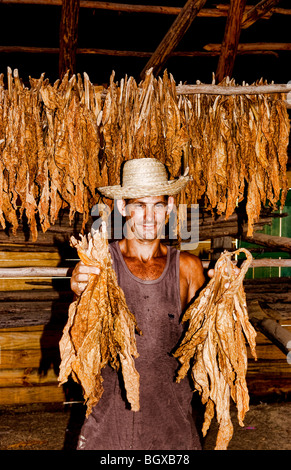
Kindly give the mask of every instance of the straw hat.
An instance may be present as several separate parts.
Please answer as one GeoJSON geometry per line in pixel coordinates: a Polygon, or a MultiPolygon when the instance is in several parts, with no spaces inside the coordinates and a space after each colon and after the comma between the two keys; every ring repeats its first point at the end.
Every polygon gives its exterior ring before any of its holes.
{"type": "Polygon", "coordinates": [[[128,199],[139,198],[149,196],[158,196],[165,195],[172,196],[178,194],[186,185],[191,177],[185,175],[181,176],[177,179],[168,181],[168,178],[166,168],[162,162],[154,158],[142,158],[125,161],[122,174],[122,185],[99,187],[98,190],[108,198],[115,199],[128,199]]]}

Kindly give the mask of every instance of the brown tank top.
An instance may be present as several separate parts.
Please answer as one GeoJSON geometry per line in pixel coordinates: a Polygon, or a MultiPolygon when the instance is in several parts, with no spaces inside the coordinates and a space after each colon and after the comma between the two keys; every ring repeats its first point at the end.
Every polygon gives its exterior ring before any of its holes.
{"type": "Polygon", "coordinates": [[[166,265],[164,270],[160,277],[154,280],[143,280],[137,277],[130,271],[125,262],[121,252],[118,241],[110,245],[110,250],[113,261],[113,266],[117,275],[119,286],[123,289],[129,309],[133,312],[140,327],[144,335],[136,340],[139,342],[140,354],[145,347],[147,353],[157,355],[157,349],[170,352],[179,339],[182,331],[181,327],[177,326],[180,322],[181,308],[180,292],[179,269],[179,256],[180,252],[172,247],[167,247],[167,256],[166,265]],[[174,323],[175,328],[171,327],[174,323]]]}
{"type": "Polygon", "coordinates": [[[186,378],[178,384],[174,381],[178,363],[171,353],[180,340],[183,330],[181,322],[181,306],[179,282],[179,251],[171,247],[167,247],[167,259],[165,269],[157,280],[142,280],[131,273],[124,260],[117,241],[109,246],[119,285],[123,289],[128,306],[136,318],[137,323],[143,334],[136,336],[139,357],[135,359],[135,364],[140,376],[140,411],[134,413],[127,404],[122,384],[122,377],[117,375],[110,367],[106,367],[102,374],[104,381],[104,393],[83,427],[78,447],[91,450],[98,449],[201,449],[197,431],[193,421],[191,405],[192,392],[189,382],[186,378]]]}

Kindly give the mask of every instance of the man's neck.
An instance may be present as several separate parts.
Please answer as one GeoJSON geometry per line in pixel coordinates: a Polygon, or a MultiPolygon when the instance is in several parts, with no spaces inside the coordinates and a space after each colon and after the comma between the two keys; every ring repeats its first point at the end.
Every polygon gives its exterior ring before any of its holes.
{"type": "Polygon", "coordinates": [[[167,252],[167,248],[161,244],[160,239],[150,240],[140,240],[135,238],[131,239],[126,239],[126,238],[119,242],[121,251],[124,256],[132,258],[136,258],[143,262],[147,262],[153,258],[158,257],[165,256],[167,252]]]}

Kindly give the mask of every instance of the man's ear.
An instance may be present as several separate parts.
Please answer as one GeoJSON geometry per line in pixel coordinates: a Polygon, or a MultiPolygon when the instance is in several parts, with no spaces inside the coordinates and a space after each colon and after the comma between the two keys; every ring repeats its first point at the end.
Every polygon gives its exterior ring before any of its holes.
{"type": "Polygon", "coordinates": [[[116,201],[116,204],[119,211],[124,218],[126,216],[126,212],[125,208],[126,204],[124,199],[120,199],[116,201]]]}
{"type": "Polygon", "coordinates": [[[169,196],[168,199],[167,214],[169,215],[173,209],[175,200],[173,196],[169,196]]]}

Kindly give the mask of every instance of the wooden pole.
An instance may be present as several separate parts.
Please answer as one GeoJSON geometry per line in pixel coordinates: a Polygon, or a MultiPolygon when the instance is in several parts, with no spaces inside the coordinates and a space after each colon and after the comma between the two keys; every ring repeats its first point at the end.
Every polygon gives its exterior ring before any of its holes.
{"type": "MultiPolygon", "coordinates": [[[[63,267],[24,267],[20,268],[0,268],[0,278],[15,278],[50,277],[70,277],[73,268],[63,267]]],[[[291,259],[268,259],[267,258],[263,259],[253,260],[250,267],[291,267],[291,259]]],[[[210,261],[203,261],[202,263],[204,268],[208,268],[210,261]]]]}
{"type": "Polygon", "coordinates": [[[253,24],[259,19],[266,15],[268,13],[278,4],[280,0],[261,0],[258,4],[247,10],[244,14],[242,20],[241,29],[245,29],[249,27],[253,24]]]}
{"type": "Polygon", "coordinates": [[[267,313],[273,310],[269,308],[265,309],[263,303],[257,301],[253,302],[248,302],[248,312],[250,321],[256,329],[260,331],[276,345],[284,354],[288,354],[290,350],[291,338],[291,333],[268,315],[267,313]]]}
{"type": "Polygon", "coordinates": [[[0,268],[0,278],[10,278],[43,277],[67,277],[72,270],[71,268],[65,267],[24,267],[22,268],[0,268]]]}
{"type": "MultiPolygon", "coordinates": [[[[77,48],[76,54],[100,55],[126,57],[151,57],[154,52],[142,51],[136,51],[118,50],[94,48],[77,48]]],[[[0,46],[0,52],[11,53],[19,53],[46,54],[59,54],[60,48],[21,46],[0,46]]],[[[220,50],[215,50],[213,51],[172,51],[170,56],[181,57],[214,57],[220,54],[220,50]]],[[[243,51],[238,51],[239,54],[262,54],[278,56],[274,51],[259,51],[255,50],[243,51]]]]}
{"type": "Polygon", "coordinates": [[[153,69],[153,74],[156,75],[160,72],[163,66],[173,50],[174,50],[195,18],[206,2],[206,0],[188,0],[171,27],[168,31],[152,56],[145,66],[140,75],[141,79],[143,79],[147,70],[151,68],[153,69]]]}
{"type": "MultiPolygon", "coordinates": [[[[115,3],[91,0],[80,0],[80,8],[97,9],[134,13],[148,13],[172,15],[177,15],[181,12],[181,7],[173,7],[161,5],[138,5],[122,3],[115,3]]],[[[226,17],[228,13],[229,5],[225,4],[218,4],[213,8],[204,8],[199,12],[197,16],[202,17],[226,17]]],[[[22,5],[25,4],[37,5],[62,6],[62,0],[1,0],[1,3],[6,4],[22,5]]],[[[262,17],[264,19],[268,19],[272,13],[287,15],[291,15],[291,9],[277,8],[273,8],[262,17]]],[[[254,8],[252,5],[247,5],[245,10],[247,11],[254,8]]]]}
{"type": "MultiPolygon", "coordinates": [[[[238,47],[237,51],[241,53],[243,52],[254,51],[254,50],[259,51],[291,51],[291,43],[274,43],[260,42],[258,43],[242,43],[238,45],[238,47]]],[[[204,46],[204,50],[209,51],[214,51],[218,52],[221,51],[221,44],[215,44],[211,43],[204,46]]]]}
{"type": "Polygon", "coordinates": [[[219,58],[216,74],[216,77],[219,83],[226,77],[232,77],[233,68],[237,52],[241,29],[241,24],[243,13],[245,8],[246,0],[230,0],[230,6],[228,11],[228,15],[225,29],[223,41],[221,47],[221,54],[219,58]]]}
{"type": "Polygon", "coordinates": [[[176,89],[177,95],[186,94],[193,94],[234,95],[247,94],[245,95],[258,94],[286,93],[291,92],[291,84],[258,85],[234,86],[207,85],[203,84],[200,84],[198,85],[177,85],[176,89]]]}
{"type": "Polygon", "coordinates": [[[291,238],[275,236],[270,235],[261,233],[256,233],[256,232],[250,237],[248,237],[244,235],[242,235],[243,240],[247,242],[265,246],[278,249],[278,251],[291,252],[291,238]]]}
{"type": "Polygon", "coordinates": [[[60,40],[59,63],[59,76],[61,80],[68,70],[72,74],[76,74],[76,56],[78,33],[78,24],[79,16],[80,0],[63,0],[60,27],[60,40]]]}

